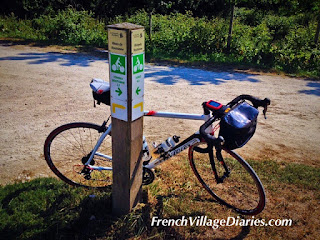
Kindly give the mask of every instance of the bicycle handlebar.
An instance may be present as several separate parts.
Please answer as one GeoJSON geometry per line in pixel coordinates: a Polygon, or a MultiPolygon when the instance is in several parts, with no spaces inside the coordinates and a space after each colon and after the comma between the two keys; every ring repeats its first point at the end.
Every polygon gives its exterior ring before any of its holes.
{"type": "MultiPolygon", "coordinates": [[[[250,95],[241,95],[235,98],[221,109],[222,111],[217,112],[208,120],[201,126],[199,131],[201,136],[203,137],[208,144],[216,146],[216,145],[221,143],[225,140],[220,136],[217,138],[212,135],[205,132],[206,129],[217,119],[223,116],[225,108],[231,108],[242,100],[247,100],[251,102],[255,108],[262,107],[264,107],[263,113],[266,119],[267,106],[271,104],[271,102],[269,98],[261,99],[254,97],[250,95]]],[[[204,102],[203,106],[205,114],[209,114],[209,109],[207,108],[206,107],[204,102]]]]}
{"type": "Polygon", "coordinates": [[[266,98],[262,100],[256,97],[254,97],[250,95],[240,95],[227,104],[230,107],[232,107],[240,101],[242,100],[246,100],[251,101],[251,102],[255,108],[262,107],[268,107],[266,106],[270,105],[270,99],[268,98],[266,98]]]}
{"type": "Polygon", "coordinates": [[[215,146],[220,143],[224,142],[224,140],[222,136],[220,136],[217,138],[212,135],[205,132],[206,129],[216,120],[216,116],[213,116],[208,120],[201,126],[199,132],[200,130],[200,135],[204,138],[207,143],[211,145],[215,145],[215,146]]]}

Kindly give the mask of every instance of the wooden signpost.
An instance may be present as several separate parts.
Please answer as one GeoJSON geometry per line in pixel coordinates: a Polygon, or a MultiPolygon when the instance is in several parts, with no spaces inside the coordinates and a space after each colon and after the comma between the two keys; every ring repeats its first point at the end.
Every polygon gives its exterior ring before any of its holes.
{"type": "Polygon", "coordinates": [[[110,75],[111,97],[112,137],[113,178],[112,192],[113,210],[113,214],[120,215],[129,213],[132,209],[140,200],[142,188],[142,151],[143,129],[144,97],[144,63],[145,59],[144,55],[145,41],[144,27],[129,23],[121,23],[108,26],[109,71],[110,75]]]}

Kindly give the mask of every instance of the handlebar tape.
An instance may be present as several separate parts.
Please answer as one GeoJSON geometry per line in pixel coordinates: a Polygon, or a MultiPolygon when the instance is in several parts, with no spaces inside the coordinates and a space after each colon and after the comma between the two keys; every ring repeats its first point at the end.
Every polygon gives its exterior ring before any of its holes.
{"type": "Polygon", "coordinates": [[[240,95],[227,104],[228,105],[231,107],[238,103],[238,102],[242,100],[246,100],[251,101],[251,102],[255,108],[261,107],[265,107],[271,103],[270,99],[266,98],[262,100],[256,97],[254,97],[250,95],[240,95]]]}
{"type": "Polygon", "coordinates": [[[224,141],[223,137],[220,136],[217,138],[212,135],[209,134],[204,131],[215,121],[216,117],[214,117],[216,116],[212,117],[207,121],[200,127],[200,134],[205,140],[208,144],[209,145],[216,145],[224,141]]]}

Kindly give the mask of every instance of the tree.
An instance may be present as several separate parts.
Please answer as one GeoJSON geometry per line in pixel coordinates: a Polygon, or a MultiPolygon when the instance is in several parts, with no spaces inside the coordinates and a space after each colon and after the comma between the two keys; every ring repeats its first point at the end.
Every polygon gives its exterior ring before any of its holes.
{"type": "Polygon", "coordinates": [[[230,0],[231,10],[230,20],[229,25],[229,29],[227,43],[227,52],[230,52],[231,41],[232,39],[232,34],[233,24],[234,16],[235,0],[230,0]]]}

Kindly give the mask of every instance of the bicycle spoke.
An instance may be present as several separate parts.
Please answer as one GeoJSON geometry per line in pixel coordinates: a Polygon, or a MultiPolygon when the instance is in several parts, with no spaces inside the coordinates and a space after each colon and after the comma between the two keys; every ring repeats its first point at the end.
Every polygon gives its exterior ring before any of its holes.
{"type": "MultiPolygon", "coordinates": [[[[263,188],[259,180],[253,171],[244,160],[227,151],[222,151],[222,157],[230,172],[228,176],[224,178],[222,183],[217,183],[217,180],[213,172],[213,167],[210,163],[209,154],[199,151],[199,146],[193,146],[190,150],[189,156],[191,156],[190,163],[195,174],[200,182],[211,195],[221,203],[233,208],[237,211],[244,214],[255,214],[263,209],[265,200],[263,188]],[[193,147],[195,147],[195,151],[193,151],[193,147]]],[[[217,173],[220,178],[225,174],[225,169],[222,164],[221,165],[215,156],[214,165],[217,173]]],[[[197,145],[203,146],[200,149],[204,149],[206,147],[206,143],[201,143],[197,145]]]]}
{"type": "MultiPolygon", "coordinates": [[[[45,146],[45,156],[49,165],[58,177],[72,185],[78,185],[90,187],[106,187],[112,183],[112,171],[108,170],[95,170],[85,169],[84,163],[91,153],[102,133],[99,132],[100,126],[86,123],[74,123],[61,126],[52,132],[48,137],[45,146]]],[[[102,156],[94,155],[92,162],[90,164],[103,167],[112,167],[112,162],[108,159],[103,158],[102,156]]],[[[101,153],[111,156],[111,136],[107,135],[99,148],[101,153]]]]}

